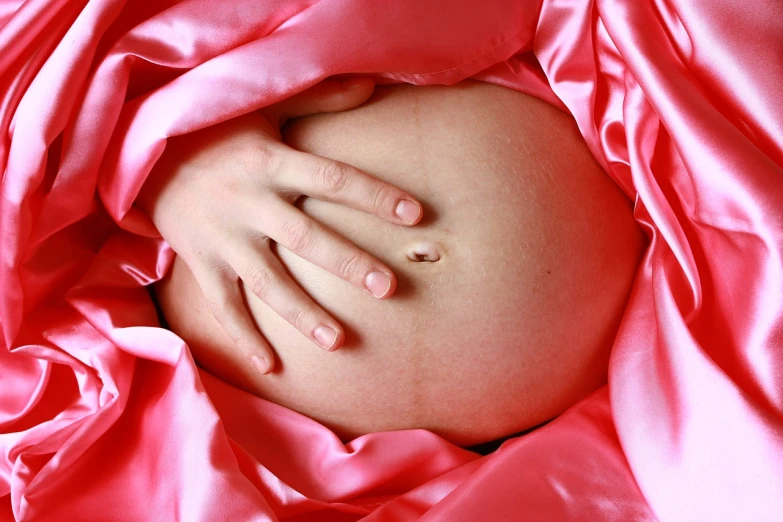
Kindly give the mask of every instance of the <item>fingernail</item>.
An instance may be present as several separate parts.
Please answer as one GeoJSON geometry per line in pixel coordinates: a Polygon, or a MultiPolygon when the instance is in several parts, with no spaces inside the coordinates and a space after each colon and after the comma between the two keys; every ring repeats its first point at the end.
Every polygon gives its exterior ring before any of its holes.
{"type": "Polygon", "coordinates": [[[257,371],[263,375],[266,375],[269,371],[269,365],[266,359],[257,355],[253,355],[249,358],[257,371]]]}
{"type": "Polygon", "coordinates": [[[327,326],[318,326],[314,332],[314,336],[323,349],[330,351],[334,345],[337,338],[337,334],[335,330],[327,326]]]}
{"type": "Polygon", "coordinates": [[[348,90],[353,90],[358,88],[365,82],[360,78],[349,78],[342,81],[341,85],[342,85],[343,89],[348,90]]]}
{"type": "Polygon", "coordinates": [[[413,201],[403,199],[398,204],[395,210],[396,215],[404,222],[408,224],[414,223],[419,217],[422,211],[421,206],[413,201]]]}
{"type": "Polygon", "coordinates": [[[365,285],[372,295],[378,298],[384,297],[389,291],[391,287],[391,280],[389,276],[384,273],[376,271],[368,274],[365,280],[365,285]]]}

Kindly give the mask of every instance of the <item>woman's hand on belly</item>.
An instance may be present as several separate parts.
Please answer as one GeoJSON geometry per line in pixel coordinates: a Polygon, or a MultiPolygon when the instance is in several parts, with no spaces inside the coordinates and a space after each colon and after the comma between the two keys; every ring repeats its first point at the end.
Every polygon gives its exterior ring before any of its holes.
{"type": "Polygon", "coordinates": [[[381,86],[370,101],[355,110],[302,118],[286,126],[284,140],[296,149],[346,162],[421,197],[427,216],[416,228],[399,227],[343,205],[303,197],[297,204],[304,212],[388,264],[399,278],[395,298],[381,301],[365,295],[281,246],[276,251],[289,274],[321,305],[334,312],[347,332],[343,349],[334,354],[310,349],[303,336],[251,294],[247,304],[264,334],[277,350],[278,365],[274,374],[261,379],[248,370],[210,314],[192,274],[177,259],[167,277],[155,289],[168,325],[187,342],[198,365],[228,382],[307,415],[329,426],[344,440],[369,432],[423,427],[465,446],[515,433],[548,420],[605,383],[609,354],[644,244],[629,202],[594,160],[571,117],[540,101],[498,86],[467,82],[449,87],[381,86]]]}
{"type": "Polygon", "coordinates": [[[366,211],[397,225],[414,225],[422,218],[421,206],[410,195],[345,164],[291,149],[280,141],[279,129],[288,117],[350,109],[362,104],[374,92],[373,80],[356,78],[342,84],[333,79],[256,114],[249,114],[183,137],[172,138],[141,193],[138,203],[147,211],[165,239],[190,268],[208,302],[210,310],[248,362],[264,375],[274,368],[274,354],[247,311],[241,283],[279,315],[321,348],[332,351],[341,345],[345,335],[339,323],[311,299],[288,274],[270,247],[274,240],[302,258],[334,274],[380,300],[393,294],[397,283],[393,272],[384,264],[294,207],[298,198],[308,196],[366,211]]]}

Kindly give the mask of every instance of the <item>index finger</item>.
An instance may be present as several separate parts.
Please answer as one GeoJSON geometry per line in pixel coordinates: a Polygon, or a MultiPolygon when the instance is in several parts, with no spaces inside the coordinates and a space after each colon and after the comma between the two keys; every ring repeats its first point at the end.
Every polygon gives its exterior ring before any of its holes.
{"type": "Polygon", "coordinates": [[[285,189],[314,198],[341,204],[370,213],[396,224],[412,226],[418,223],[423,217],[423,207],[413,196],[350,165],[337,161],[290,149],[290,154],[286,154],[276,178],[276,184],[285,189]]]}

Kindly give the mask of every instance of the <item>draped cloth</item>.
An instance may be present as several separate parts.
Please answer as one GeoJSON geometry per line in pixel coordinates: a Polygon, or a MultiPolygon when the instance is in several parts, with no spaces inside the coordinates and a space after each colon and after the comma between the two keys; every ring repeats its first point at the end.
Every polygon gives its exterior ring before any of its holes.
{"type": "Polygon", "coordinates": [[[582,0],[476,1],[270,0],[129,2],[125,0],[5,0],[0,9],[0,514],[16,520],[261,520],[323,521],[478,520],[783,520],[783,49],[783,4],[776,0],[745,3],[728,0],[582,0]],[[165,275],[173,254],[133,201],[167,140],[276,102],[334,75],[371,75],[384,83],[451,84],[472,77],[538,96],[572,114],[593,155],[634,204],[634,215],[649,240],[611,356],[608,384],[544,427],[508,441],[486,457],[457,447],[424,430],[372,433],[345,444],[319,423],[232,387],[196,368],[184,342],[160,326],[146,286],[165,275]]]}

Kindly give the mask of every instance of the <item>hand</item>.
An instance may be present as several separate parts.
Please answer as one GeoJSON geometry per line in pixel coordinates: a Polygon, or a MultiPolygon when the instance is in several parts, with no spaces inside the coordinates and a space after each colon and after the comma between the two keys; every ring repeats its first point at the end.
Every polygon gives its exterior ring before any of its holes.
{"type": "Polygon", "coordinates": [[[408,194],[348,165],[291,149],[280,141],[279,127],[290,117],[352,109],[370,98],[375,83],[369,78],[354,78],[344,82],[329,80],[271,107],[187,135],[169,139],[165,151],[146,182],[136,203],[149,214],[162,236],[191,269],[218,322],[261,374],[269,373],[274,367],[274,352],[256,328],[245,305],[240,283],[240,278],[254,294],[306,336],[326,350],[336,350],[345,340],[342,327],[292,280],[270,248],[273,241],[305,259],[329,271],[381,300],[393,294],[397,283],[393,272],[385,265],[294,207],[297,199],[306,196],[347,205],[401,225],[417,224],[423,215],[421,205],[408,194]]]}

